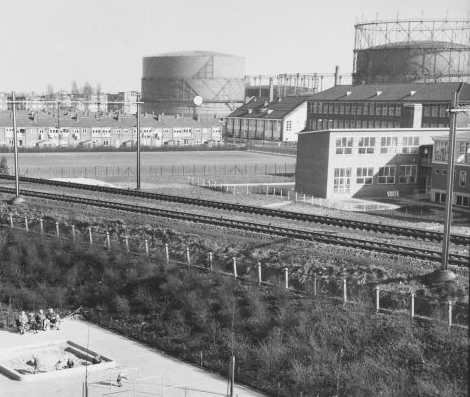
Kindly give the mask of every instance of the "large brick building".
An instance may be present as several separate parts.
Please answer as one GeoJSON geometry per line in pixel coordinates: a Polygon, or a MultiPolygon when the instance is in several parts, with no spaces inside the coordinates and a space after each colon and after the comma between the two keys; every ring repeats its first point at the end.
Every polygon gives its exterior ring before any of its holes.
{"type": "MultiPolygon", "coordinates": [[[[120,147],[133,146],[137,139],[136,117],[120,114],[104,115],[75,112],[62,114],[58,118],[52,113],[17,111],[18,146],[26,148],[37,147],[76,147],[80,146],[91,147],[103,146],[108,147],[120,147]]],[[[155,115],[142,115],[140,120],[141,134],[141,145],[155,147],[166,145],[194,145],[218,143],[222,141],[222,128],[220,123],[217,119],[200,121],[188,117],[155,115]]],[[[13,147],[13,120],[11,111],[2,111],[0,115],[0,146],[13,147]]]]}

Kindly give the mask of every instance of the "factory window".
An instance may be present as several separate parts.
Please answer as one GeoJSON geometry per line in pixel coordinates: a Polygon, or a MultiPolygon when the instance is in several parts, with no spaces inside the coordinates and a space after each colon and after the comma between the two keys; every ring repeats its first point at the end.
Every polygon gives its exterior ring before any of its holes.
{"type": "Polygon", "coordinates": [[[445,203],[446,197],[446,193],[439,192],[435,192],[435,200],[433,201],[440,203],[445,203]]]}
{"type": "Polygon", "coordinates": [[[351,114],[351,104],[349,103],[345,103],[345,114],[349,114],[347,115],[351,114]]]}
{"type": "Polygon", "coordinates": [[[344,128],[349,129],[350,127],[350,120],[348,119],[345,120],[345,124],[344,128]]]}
{"type": "Polygon", "coordinates": [[[387,104],[383,104],[382,107],[382,116],[387,116],[388,112],[388,108],[387,104]]]}
{"type": "Polygon", "coordinates": [[[288,132],[292,130],[292,122],[291,120],[287,120],[286,123],[286,132],[288,132]]]}
{"type": "Polygon", "coordinates": [[[389,104],[388,109],[388,115],[390,116],[394,116],[395,112],[395,105],[391,104],[389,104]]]}
{"type": "Polygon", "coordinates": [[[395,110],[395,115],[397,116],[401,116],[402,112],[402,107],[401,105],[397,105],[396,109],[395,110]]]}
{"type": "Polygon", "coordinates": [[[438,115],[439,110],[438,105],[432,105],[432,109],[431,113],[432,117],[437,117],[438,115]]]}
{"type": "Polygon", "coordinates": [[[435,169],[435,173],[436,175],[440,175],[441,174],[440,169],[435,169]]]}
{"type": "Polygon", "coordinates": [[[401,165],[400,168],[400,172],[399,183],[402,184],[409,184],[416,183],[417,166],[415,165],[401,165]]]}
{"type": "Polygon", "coordinates": [[[339,114],[344,114],[345,112],[345,103],[340,103],[339,106],[339,114]]]}
{"type": "Polygon", "coordinates": [[[343,120],[345,119],[340,119],[339,122],[339,128],[344,128],[345,121],[343,120]]]}
{"type": "Polygon", "coordinates": [[[392,166],[387,166],[381,167],[379,168],[378,179],[378,183],[381,184],[395,184],[395,167],[394,165],[392,166]]]}
{"type": "Polygon", "coordinates": [[[442,170],[442,175],[447,175],[447,170],[445,169],[442,170]]]}
{"type": "Polygon", "coordinates": [[[109,141],[108,140],[104,140],[103,142],[103,146],[109,146],[109,141]]]}
{"type": "Polygon", "coordinates": [[[352,137],[342,137],[336,139],[336,154],[350,154],[352,153],[353,139],[352,137]]]}
{"type": "Polygon", "coordinates": [[[470,163],[470,142],[469,142],[462,141],[458,143],[458,160],[456,160],[460,163],[462,162],[465,163],[470,163]]]}
{"type": "Polygon", "coordinates": [[[466,187],[467,172],[465,171],[460,171],[459,174],[459,187],[466,187]]]}
{"type": "Polygon", "coordinates": [[[464,206],[469,207],[470,205],[470,198],[469,196],[457,195],[456,198],[456,205],[460,206],[464,206]]]}
{"type": "Polygon", "coordinates": [[[351,113],[352,115],[356,115],[357,113],[357,107],[356,103],[352,103],[351,106],[351,113]]]}
{"type": "Polygon", "coordinates": [[[382,111],[382,104],[377,103],[376,105],[375,103],[375,115],[381,115],[382,111]]]}
{"type": "Polygon", "coordinates": [[[332,114],[334,110],[334,103],[330,102],[328,105],[328,114],[332,114]]]}
{"type": "Polygon", "coordinates": [[[334,168],[334,179],[333,190],[334,194],[345,194],[350,193],[351,177],[351,168],[334,168]]]}
{"type": "Polygon", "coordinates": [[[372,185],[373,183],[373,167],[360,167],[362,168],[357,168],[356,183],[356,184],[365,185],[372,185]]]}
{"type": "Polygon", "coordinates": [[[431,105],[424,105],[424,116],[429,117],[431,116],[431,105]]]}
{"type": "Polygon", "coordinates": [[[364,115],[368,115],[369,113],[369,104],[367,103],[363,103],[363,113],[364,115]]]}
{"type": "Polygon", "coordinates": [[[443,117],[441,118],[447,117],[447,106],[445,105],[439,105],[439,117],[443,117]]]}
{"type": "Polygon", "coordinates": [[[405,154],[418,153],[419,143],[419,137],[417,136],[410,136],[408,137],[403,137],[402,142],[402,153],[405,154]]]}
{"type": "Polygon", "coordinates": [[[358,153],[361,154],[373,154],[375,149],[375,137],[361,137],[359,138],[358,147],[358,153]]]}
{"type": "Polygon", "coordinates": [[[357,106],[357,115],[362,115],[363,113],[363,105],[362,103],[358,103],[357,106]]]}
{"type": "Polygon", "coordinates": [[[318,102],[317,105],[318,106],[317,109],[318,113],[322,113],[323,111],[323,104],[322,102],[318,102]]]}
{"type": "Polygon", "coordinates": [[[334,114],[338,114],[339,112],[339,103],[337,102],[335,103],[334,104],[334,114]]]}
{"type": "Polygon", "coordinates": [[[387,126],[387,121],[385,120],[381,120],[380,125],[381,128],[386,128],[387,126]]]}

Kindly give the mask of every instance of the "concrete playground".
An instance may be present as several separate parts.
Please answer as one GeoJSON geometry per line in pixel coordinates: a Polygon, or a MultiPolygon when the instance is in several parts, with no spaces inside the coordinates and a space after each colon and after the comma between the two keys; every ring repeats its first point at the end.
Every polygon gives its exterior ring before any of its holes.
{"type": "MultiPolygon", "coordinates": [[[[87,380],[89,397],[111,396],[122,397],[152,396],[179,397],[211,397],[227,395],[227,379],[167,356],[157,350],[81,320],[73,319],[64,321],[60,329],[36,333],[31,332],[21,335],[12,328],[8,330],[0,330],[0,362],[3,350],[23,346],[52,342],[59,340],[71,340],[109,357],[116,361],[116,368],[93,371],[83,371],[79,374],[73,371],[62,370],[59,376],[48,379],[34,379],[34,374],[29,381],[16,381],[0,374],[0,395],[11,397],[45,397],[84,396],[85,372],[88,372],[87,380]],[[126,375],[122,382],[122,387],[117,387],[116,378],[120,372],[126,375]]],[[[241,397],[262,397],[262,394],[236,384],[234,395],[241,397]]]]}

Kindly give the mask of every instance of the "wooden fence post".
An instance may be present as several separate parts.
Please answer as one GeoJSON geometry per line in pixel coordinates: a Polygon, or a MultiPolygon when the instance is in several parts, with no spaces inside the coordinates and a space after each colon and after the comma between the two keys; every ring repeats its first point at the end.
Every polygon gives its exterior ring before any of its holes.
{"type": "Polygon", "coordinates": [[[29,231],[28,224],[28,219],[25,215],[24,219],[25,221],[25,229],[27,233],[29,231]]]}
{"type": "Polygon", "coordinates": [[[110,235],[108,231],[107,230],[106,235],[107,247],[109,251],[111,249],[110,242],[110,235]]]}
{"type": "Polygon", "coordinates": [[[13,218],[12,214],[9,214],[10,223],[10,227],[13,228],[14,226],[13,222],[13,218]]]}
{"type": "Polygon", "coordinates": [[[236,258],[234,257],[232,258],[233,266],[233,274],[236,279],[238,276],[237,269],[237,265],[236,258]]]}
{"type": "Polygon", "coordinates": [[[186,250],[187,264],[189,268],[191,266],[190,253],[189,247],[187,247],[186,250]]]}
{"type": "Polygon", "coordinates": [[[211,252],[209,252],[209,267],[212,272],[213,270],[213,253],[211,252]]]}
{"type": "Polygon", "coordinates": [[[145,239],[145,248],[146,256],[149,257],[149,246],[148,241],[149,240],[145,239]]]}
{"type": "Polygon", "coordinates": [[[89,232],[89,241],[91,247],[93,244],[92,230],[91,227],[88,228],[89,232]]]}
{"type": "Polygon", "coordinates": [[[40,223],[40,230],[41,234],[44,234],[43,221],[42,217],[39,221],[40,223]]]}
{"type": "Polygon", "coordinates": [[[316,296],[317,294],[317,279],[315,274],[313,277],[313,295],[316,296]]]}
{"type": "Polygon", "coordinates": [[[165,243],[165,253],[167,265],[170,261],[169,252],[169,248],[168,243],[165,243]]]}
{"type": "Polygon", "coordinates": [[[378,286],[376,288],[376,311],[378,312],[380,309],[380,290],[378,286]]]}
{"type": "Polygon", "coordinates": [[[284,268],[285,278],[285,289],[288,290],[289,288],[289,281],[288,268],[286,267],[284,268]]]}
{"type": "Polygon", "coordinates": [[[56,228],[56,232],[57,238],[60,238],[60,235],[59,222],[55,222],[56,228]]]}
{"type": "Polygon", "coordinates": [[[452,325],[452,301],[448,301],[448,327],[450,328],[452,325]]]}
{"type": "Polygon", "coordinates": [[[413,318],[414,318],[415,312],[415,296],[414,292],[411,292],[410,301],[410,317],[413,318]]]}
{"type": "Polygon", "coordinates": [[[72,237],[74,242],[76,241],[76,237],[75,226],[73,225],[71,226],[72,232],[72,237]]]}
{"type": "Polygon", "coordinates": [[[347,302],[347,280],[345,279],[343,279],[343,303],[346,304],[347,302]]]}
{"type": "Polygon", "coordinates": [[[257,262],[258,274],[258,282],[260,286],[262,283],[262,274],[261,263],[259,262],[257,262]]]}
{"type": "Polygon", "coordinates": [[[129,245],[129,236],[127,235],[126,234],[125,238],[126,252],[128,253],[130,252],[129,245]]]}

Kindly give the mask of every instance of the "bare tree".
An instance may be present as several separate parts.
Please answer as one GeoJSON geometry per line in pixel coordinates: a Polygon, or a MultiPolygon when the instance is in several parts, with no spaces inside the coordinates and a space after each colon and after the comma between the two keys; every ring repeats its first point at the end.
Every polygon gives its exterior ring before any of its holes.
{"type": "Polygon", "coordinates": [[[80,93],[79,92],[78,86],[76,82],[77,81],[73,81],[71,87],[71,93],[72,95],[76,95],[80,93]]]}
{"type": "Polygon", "coordinates": [[[84,84],[83,91],[83,95],[87,97],[90,97],[93,93],[93,89],[89,82],[85,82],[84,84]]]}
{"type": "Polygon", "coordinates": [[[9,169],[7,159],[5,156],[2,156],[0,160],[0,175],[8,175],[9,173],[9,169]]]}

